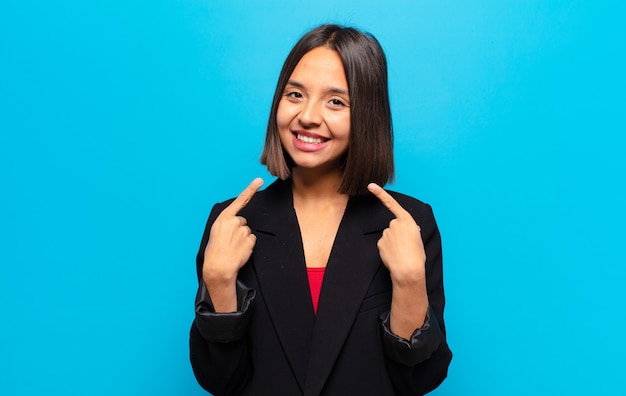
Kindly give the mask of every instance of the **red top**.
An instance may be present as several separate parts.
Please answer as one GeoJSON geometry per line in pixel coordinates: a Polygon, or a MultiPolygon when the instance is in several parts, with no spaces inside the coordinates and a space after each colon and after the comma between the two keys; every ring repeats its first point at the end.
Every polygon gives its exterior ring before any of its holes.
{"type": "Polygon", "coordinates": [[[317,308],[323,280],[325,271],[325,267],[315,268],[311,268],[307,267],[307,272],[310,289],[313,306],[315,314],[317,313],[317,308]]]}

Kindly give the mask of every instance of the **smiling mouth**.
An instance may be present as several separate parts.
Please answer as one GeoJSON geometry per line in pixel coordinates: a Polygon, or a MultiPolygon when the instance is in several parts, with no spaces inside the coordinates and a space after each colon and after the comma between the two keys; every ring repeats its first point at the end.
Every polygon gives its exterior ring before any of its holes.
{"type": "Polygon", "coordinates": [[[321,144],[331,139],[319,138],[311,137],[296,133],[295,135],[297,139],[305,143],[314,144],[321,144]]]}

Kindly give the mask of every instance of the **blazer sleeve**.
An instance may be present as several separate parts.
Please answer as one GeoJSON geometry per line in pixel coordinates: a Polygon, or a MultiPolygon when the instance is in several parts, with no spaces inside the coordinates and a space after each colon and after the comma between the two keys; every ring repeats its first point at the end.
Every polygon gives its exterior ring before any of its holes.
{"type": "Polygon", "coordinates": [[[383,328],[383,347],[385,352],[387,370],[397,392],[402,395],[423,395],[435,389],[446,377],[452,354],[447,344],[443,315],[445,300],[443,285],[442,252],[440,234],[431,207],[422,203],[420,210],[409,210],[422,230],[422,236],[426,253],[426,266],[427,286],[429,301],[429,309],[425,323],[421,328],[415,330],[409,340],[404,339],[392,333],[389,326],[389,311],[381,316],[381,324],[383,328]]]}
{"type": "Polygon", "coordinates": [[[208,241],[211,227],[216,218],[228,203],[214,205],[207,223],[196,260],[198,280],[198,290],[195,303],[195,318],[191,326],[189,343],[190,351],[190,359],[194,374],[198,382],[204,389],[217,396],[237,394],[247,382],[251,374],[252,369],[249,359],[246,332],[251,310],[254,304],[255,292],[238,281],[237,286],[238,311],[231,313],[215,313],[211,300],[202,279],[202,266],[204,259],[204,251],[208,241]]]}

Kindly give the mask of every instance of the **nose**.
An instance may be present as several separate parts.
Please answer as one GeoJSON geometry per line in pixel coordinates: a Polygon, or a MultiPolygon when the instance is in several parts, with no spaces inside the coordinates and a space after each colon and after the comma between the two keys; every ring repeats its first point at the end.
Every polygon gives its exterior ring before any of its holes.
{"type": "Polygon", "coordinates": [[[299,123],[304,127],[316,126],[322,123],[322,118],[321,109],[319,108],[319,104],[315,101],[306,101],[303,105],[303,107],[298,117],[299,123]]]}

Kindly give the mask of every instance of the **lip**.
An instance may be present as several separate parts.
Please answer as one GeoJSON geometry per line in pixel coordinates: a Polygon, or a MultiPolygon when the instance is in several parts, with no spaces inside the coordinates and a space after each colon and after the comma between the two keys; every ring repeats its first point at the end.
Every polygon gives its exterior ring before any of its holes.
{"type": "Polygon", "coordinates": [[[312,138],[327,140],[329,140],[329,138],[327,138],[324,136],[305,130],[294,130],[293,129],[292,134],[296,135],[297,134],[305,136],[312,138]]]}
{"type": "Polygon", "coordinates": [[[330,139],[326,138],[322,136],[308,131],[299,130],[295,131],[292,131],[292,141],[295,148],[301,151],[306,152],[315,152],[319,151],[323,149],[327,146],[330,139]],[[325,141],[322,143],[307,143],[302,141],[297,138],[297,135],[300,135],[316,139],[322,139],[325,141]]]}

